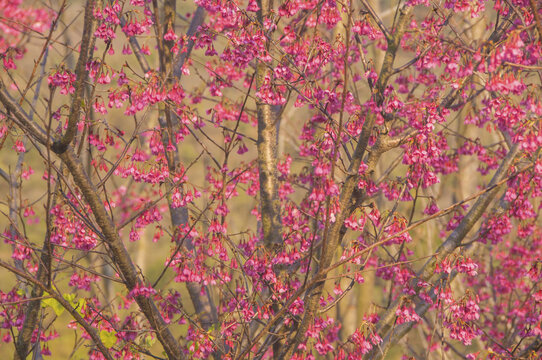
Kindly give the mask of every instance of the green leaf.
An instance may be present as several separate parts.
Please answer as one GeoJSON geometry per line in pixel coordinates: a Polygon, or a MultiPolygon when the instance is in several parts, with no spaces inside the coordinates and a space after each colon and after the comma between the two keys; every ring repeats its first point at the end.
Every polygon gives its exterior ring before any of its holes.
{"type": "MultiPolygon", "coordinates": [[[[56,315],[56,316],[60,316],[64,311],[65,310],[64,308],[56,299],[52,298],[47,298],[42,300],[42,307],[46,307],[48,306],[52,308],[56,315]]],[[[50,295],[48,293],[44,293],[45,297],[50,295]]]]}
{"type": "Polygon", "coordinates": [[[65,293],[67,294],[63,294],[63,298],[70,303],[71,306],[75,309],[83,316],[84,316],[82,309],[86,304],[86,299],[82,298],[76,300],[76,294],[69,294],[65,293]]]}
{"type": "Polygon", "coordinates": [[[385,219],[390,215],[391,211],[389,209],[384,211],[383,211],[381,215],[381,219],[385,219]]]}
{"type": "Polygon", "coordinates": [[[103,344],[106,348],[111,348],[116,342],[117,340],[116,333],[113,329],[111,332],[106,330],[102,330],[101,332],[100,330],[100,338],[103,344]]]}
{"type": "Polygon", "coordinates": [[[79,298],[75,307],[79,313],[84,317],[83,308],[86,304],[86,299],[82,298],[79,298]]]}
{"type": "Polygon", "coordinates": [[[207,333],[209,337],[211,340],[215,340],[215,337],[213,336],[212,335],[215,330],[215,325],[213,324],[207,331],[207,333]]]}
{"type": "Polygon", "coordinates": [[[65,293],[67,294],[63,294],[63,298],[69,302],[72,307],[74,307],[78,304],[75,301],[76,294],[71,294],[65,293]]]}
{"type": "Polygon", "coordinates": [[[156,341],[156,339],[151,336],[146,336],[144,339],[144,343],[145,347],[149,348],[153,346],[153,345],[156,341]]]}

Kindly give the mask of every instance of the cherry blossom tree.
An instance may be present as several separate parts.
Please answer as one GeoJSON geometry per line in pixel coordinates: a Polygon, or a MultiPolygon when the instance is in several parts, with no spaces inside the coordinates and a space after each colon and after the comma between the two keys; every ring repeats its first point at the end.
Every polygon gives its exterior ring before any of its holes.
{"type": "Polygon", "coordinates": [[[0,351],[5,358],[178,359],[539,359],[542,355],[542,154],[542,33],[540,0],[409,0],[405,1],[271,0],[123,0],[45,1],[0,0],[0,132],[1,222],[0,351]]]}

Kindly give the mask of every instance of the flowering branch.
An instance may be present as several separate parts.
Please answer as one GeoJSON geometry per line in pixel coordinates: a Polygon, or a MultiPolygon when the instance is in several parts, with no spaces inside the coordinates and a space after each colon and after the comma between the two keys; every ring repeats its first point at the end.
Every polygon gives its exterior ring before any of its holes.
{"type": "Polygon", "coordinates": [[[78,59],[75,71],[76,78],[75,85],[75,90],[68,119],[68,123],[66,131],[62,138],[56,141],[52,144],[51,148],[55,153],[60,154],[66,151],[69,145],[73,140],[76,134],[76,125],[80,118],[80,110],[82,101],[87,70],[86,69],[88,59],[92,56],[93,50],[90,46],[92,38],[95,21],[93,14],[95,3],[93,0],[86,0],[84,16],[84,24],[80,50],[80,55],[78,59]]]}

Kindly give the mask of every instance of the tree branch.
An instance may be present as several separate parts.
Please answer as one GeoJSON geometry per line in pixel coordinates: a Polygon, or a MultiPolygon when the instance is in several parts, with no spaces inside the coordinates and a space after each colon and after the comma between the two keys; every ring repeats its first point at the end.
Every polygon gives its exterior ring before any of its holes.
{"type": "MultiPolygon", "coordinates": [[[[205,10],[199,6],[194,14],[186,35],[189,39],[186,49],[181,51],[174,61],[171,56],[171,49],[172,43],[166,43],[161,50],[165,65],[162,71],[162,75],[167,78],[166,82],[168,86],[179,82],[182,74],[182,67],[191,54],[194,44],[192,37],[202,23],[205,18],[205,10]],[[174,77],[170,77],[168,73],[172,73],[174,77]]],[[[208,286],[192,282],[187,282],[186,286],[199,321],[203,329],[208,330],[214,324],[218,324],[218,315],[212,300],[211,293],[208,286]],[[203,287],[205,293],[204,297],[200,294],[203,287]]],[[[164,110],[165,120],[162,116],[159,120],[162,133],[162,143],[165,150],[168,169],[171,174],[175,173],[180,162],[179,149],[174,145],[174,149],[168,151],[169,145],[175,143],[174,135],[178,129],[177,115],[167,104],[164,110]]],[[[188,207],[173,207],[171,196],[167,196],[172,226],[176,237],[181,226],[189,223],[188,207]]],[[[165,20],[162,33],[166,32],[169,26],[174,26],[176,16],[175,1],[169,0],[164,3],[165,20]]],[[[189,251],[195,251],[191,238],[187,237],[183,241],[183,247],[189,251]]],[[[176,186],[170,182],[166,182],[166,191],[171,194],[176,186]]]]}
{"type": "Polygon", "coordinates": [[[77,123],[79,119],[79,113],[81,106],[84,90],[84,86],[87,76],[86,64],[89,56],[93,51],[90,46],[95,21],[96,21],[93,15],[94,5],[94,0],[87,0],[85,10],[84,25],[79,57],[75,71],[76,77],[75,90],[68,119],[68,123],[66,132],[60,140],[54,142],[51,148],[55,153],[60,154],[66,151],[69,145],[73,140],[76,134],[77,128],[77,123]]]}
{"type": "MultiPolygon", "coordinates": [[[[100,351],[107,360],[114,360],[108,349],[105,347],[95,329],[87,322],[83,318],[76,309],[71,306],[69,302],[47,287],[37,279],[36,279],[22,271],[0,260],[0,266],[32,283],[37,287],[39,287],[42,293],[46,291],[48,292],[50,296],[60,303],[81,326],[82,326],[92,339],[100,351]]],[[[38,299],[38,305],[41,303],[41,299],[38,299]]]]}
{"type": "MultiPolygon", "coordinates": [[[[91,209],[97,223],[100,227],[111,252],[112,259],[119,269],[124,280],[126,288],[130,291],[140,285],[144,285],[138,274],[130,256],[121,239],[99,196],[97,190],[88,176],[83,169],[80,161],[69,146],[66,151],[60,154],[59,156],[71,173],[77,186],[78,186],[91,209]]],[[[136,295],[135,299],[141,310],[156,333],[157,337],[164,349],[170,359],[180,359],[182,356],[179,345],[169,329],[156,305],[152,299],[141,295],[136,295]]]]}
{"type": "MultiPolygon", "coordinates": [[[[517,143],[511,150],[501,164],[489,184],[490,190],[482,194],[475,203],[456,229],[451,233],[443,244],[436,250],[436,255],[426,262],[414,280],[415,283],[413,287],[417,292],[421,289],[416,285],[420,279],[425,282],[431,282],[431,280],[438,276],[435,272],[436,265],[448,256],[460,246],[462,241],[468,234],[476,223],[482,216],[500,188],[497,184],[501,182],[506,176],[508,170],[513,163],[519,151],[519,146],[517,143]]],[[[377,325],[377,330],[382,338],[385,338],[392,329],[395,321],[396,313],[397,308],[401,305],[403,298],[396,301],[381,317],[377,325]]],[[[368,358],[373,359],[380,359],[382,353],[380,350],[381,347],[385,349],[395,343],[407,333],[414,324],[403,326],[395,327],[393,332],[382,346],[368,354],[368,358]]],[[[420,305],[420,309],[425,313],[429,308],[425,309],[424,305],[420,305]]]]}
{"type": "Polygon", "coordinates": [[[180,48],[179,52],[174,60],[173,69],[173,77],[179,81],[182,76],[182,69],[186,61],[189,57],[194,46],[194,41],[192,38],[198,29],[200,25],[202,25],[205,18],[205,9],[199,6],[194,13],[188,29],[186,35],[188,41],[185,48],[186,50],[180,48]]]}
{"type": "MultiPolygon", "coordinates": [[[[367,148],[368,144],[376,119],[376,113],[370,112],[366,118],[354,153],[348,171],[348,175],[343,185],[339,202],[339,212],[336,216],[336,220],[330,230],[327,245],[323,247],[318,272],[315,276],[316,283],[307,292],[305,296],[305,314],[294,338],[288,344],[280,359],[289,359],[297,347],[305,338],[305,333],[313,322],[319,305],[319,301],[328,272],[323,272],[331,263],[340,241],[344,221],[348,215],[348,210],[351,206],[359,177],[359,168],[367,148]]],[[[380,105],[383,101],[383,92],[390,77],[393,73],[393,65],[398,48],[412,11],[412,7],[406,7],[399,10],[400,14],[395,31],[388,40],[388,46],[380,73],[373,94],[375,101],[380,105]]]]}

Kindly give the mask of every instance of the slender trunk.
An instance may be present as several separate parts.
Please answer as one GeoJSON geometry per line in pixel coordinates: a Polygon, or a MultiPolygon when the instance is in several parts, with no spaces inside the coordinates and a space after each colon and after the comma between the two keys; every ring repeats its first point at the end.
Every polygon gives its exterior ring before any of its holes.
{"type": "MultiPolygon", "coordinates": [[[[193,43],[189,44],[186,52],[181,51],[181,56],[174,61],[171,51],[174,41],[164,41],[163,36],[169,29],[173,30],[175,25],[176,11],[176,0],[167,0],[164,4],[164,13],[163,22],[157,22],[157,32],[160,54],[161,72],[163,80],[168,88],[176,82],[180,82],[181,69],[185,61],[189,58],[193,43]]],[[[217,312],[212,300],[211,292],[207,286],[187,281],[186,286],[201,326],[206,330],[218,322],[217,312]],[[202,286],[206,295],[201,296],[202,286]]],[[[162,143],[165,150],[169,174],[175,174],[180,162],[179,150],[175,143],[174,135],[178,128],[179,121],[174,111],[167,106],[161,112],[166,116],[160,118],[160,125],[162,133],[162,143]],[[173,149],[171,150],[170,144],[173,145],[173,149]]],[[[177,236],[179,227],[189,223],[188,207],[173,207],[169,196],[168,201],[171,221],[174,231],[174,236],[177,236]]],[[[204,21],[204,9],[198,8],[195,13],[187,34],[189,38],[204,21]]],[[[191,252],[195,249],[190,238],[186,238],[183,245],[186,250],[191,252]]],[[[173,190],[174,184],[167,183],[165,189],[169,192],[173,190]]],[[[158,17],[158,10],[154,12],[158,17]]]]}
{"type": "MultiPolygon", "coordinates": [[[[279,246],[282,242],[282,227],[280,215],[280,202],[278,196],[277,161],[277,122],[276,113],[271,105],[257,99],[258,141],[258,162],[260,186],[260,200],[261,218],[264,243],[266,247],[279,246]]],[[[262,31],[266,31],[264,26],[264,22],[267,18],[272,8],[272,4],[270,0],[261,0],[259,4],[258,18],[262,31]]],[[[258,90],[262,87],[265,78],[272,76],[267,63],[259,61],[257,65],[256,84],[258,90]]],[[[266,41],[266,50],[269,51],[269,41],[266,41]]]]}

